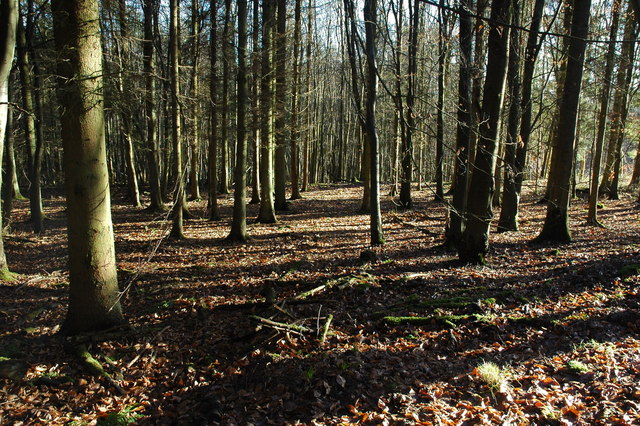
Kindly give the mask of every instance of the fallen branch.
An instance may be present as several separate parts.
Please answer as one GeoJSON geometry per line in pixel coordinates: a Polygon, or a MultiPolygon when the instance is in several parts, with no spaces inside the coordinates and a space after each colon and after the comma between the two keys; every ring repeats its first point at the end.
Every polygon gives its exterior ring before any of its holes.
{"type": "Polygon", "coordinates": [[[300,334],[309,333],[313,331],[309,328],[301,325],[295,324],[282,323],[258,316],[254,315],[251,315],[250,318],[262,324],[278,330],[292,332],[300,334]]]}
{"type": "Polygon", "coordinates": [[[324,344],[327,335],[333,318],[333,314],[329,314],[327,317],[323,327],[323,330],[319,341],[320,345],[324,344]]]}

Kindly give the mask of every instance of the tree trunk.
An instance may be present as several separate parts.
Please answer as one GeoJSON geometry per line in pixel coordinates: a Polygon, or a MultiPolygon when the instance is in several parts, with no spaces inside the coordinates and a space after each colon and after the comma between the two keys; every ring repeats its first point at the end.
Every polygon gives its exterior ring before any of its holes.
{"type": "Polygon", "coordinates": [[[172,215],[172,222],[171,237],[175,239],[184,239],[183,220],[183,214],[185,195],[184,189],[185,179],[183,172],[180,107],[179,100],[179,19],[180,15],[179,8],[179,0],[170,0],[170,31],[169,42],[170,52],[171,116],[172,132],[171,137],[173,148],[175,186],[172,215]]]}
{"type": "Polygon", "coordinates": [[[230,143],[229,142],[230,116],[229,92],[230,78],[231,54],[232,45],[230,24],[231,26],[231,0],[225,0],[225,9],[222,40],[223,67],[222,74],[221,135],[221,143],[219,193],[224,194],[229,194],[229,172],[228,168],[230,143]]]}
{"type": "Polygon", "coordinates": [[[571,28],[571,37],[569,42],[567,67],[562,99],[560,105],[557,136],[552,154],[551,166],[558,169],[551,173],[553,179],[549,187],[549,193],[546,218],[541,232],[535,240],[542,241],[567,242],[571,240],[568,219],[568,212],[570,197],[570,185],[576,127],[578,107],[582,80],[585,48],[588,29],[591,0],[585,0],[574,4],[571,28]]]}
{"type": "Polygon", "coordinates": [[[211,106],[210,119],[210,130],[208,152],[208,173],[209,221],[215,221],[220,220],[217,197],[218,189],[218,106],[218,88],[217,65],[217,0],[210,0],[211,21],[210,38],[210,82],[209,93],[211,106]]]}
{"type": "Polygon", "coordinates": [[[252,193],[251,204],[257,204],[260,202],[259,161],[259,130],[260,126],[259,109],[259,91],[260,69],[259,36],[260,27],[259,26],[259,0],[253,0],[252,44],[252,75],[251,86],[252,100],[251,104],[252,112],[252,165],[251,169],[252,173],[252,193]]]}
{"type": "Polygon", "coordinates": [[[198,0],[192,0],[191,9],[191,26],[192,52],[191,96],[193,100],[190,146],[189,188],[190,198],[197,201],[201,198],[199,186],[199,175],[198,171],[199,167],[199,116],[200,112],[198,96],[199,96],[199,82],[198,71],[200,31],[198,0]]]}
{"type": "Polygon", "coordinates": [[[102,84],[102,62],[98,2],[93,0],[53,0],[52,5],[55,41],[60,60],[58,64],[58,92],[61,109],[61,115],[68,222],[69,266],[69,305],[62,332],[69,335],[108,328],[123,323],[116,268],[114,242],[110,206],[110,195],[106,157],[102,84]]]}
{"type": "Polygon", "coordinates": [[[467,189],[469,175],[468,170],[469,153],[472,125],[471,106],[472,78],[472,23],[470,13],[471,0],[461,0],[459,7],[460,19],[460,64],[458,88],[458,96],[456,152],[456,184],[453,194],[452,205],[450,209],[449,222],[445,232],[445,248],[458,249],[463,233],[464,217],[468,196],[467,189]]]}
{"type": "Polygon", "coordinates": [[[295,0],[294,13],[294,29],[293,52],[292,86],[291,99],[291,149],[291,200],[301,199],[299,185],[299,159],[300,155],[299,151],[300,127],[299,119],[300,113],[299,90],[300,86],[299,57],[301,38],[301,0],[295,0]]]}
{"type": "Polygon", "coordinates": [[[273,139],[274,135],[273,120],[273,79],[272,54],[275,12],[274,0],[263,0],[262,56],[261,83],[261,108],[262,112],[261,123],[261,142],[260,165],[261,196],[259,214],[257,220],[262,223],[275,223],[277,219],[275,213],[273,191],[273,139]]]}
{"type": "MultiPolygon", "coordinates": [[[[8,108],[5,129],[4,149],[5,159],[5,166],[3,170],[2,191],[2,202],[1,206],[2,220],[1,225],[3,222],[5,227],[10,227],[11,214],[14,198],[19,192],[19,187],[17,193],[14,191],[14,180],[16,177],[16,167],[14,150],[13,119],[13,108],[8,108]]],[[[9,91],[7,102],[12,103],[11,94],[9,91]]]]}
{"type": "Polygon", "coordinates": [[[372,246],[384,244],[380,203],[379,160],[379,144],[376,126],[376,110],[377,90],[376,39],[377,13],[377,0],[365,0],[364,6],[365,34],[366,78],[365,92],[366,96],[366,110],[365,121],[366,137],[369,143],[370,179],[370,241],[372,246]]]}
{"type": "MultiPolygon", "coordinates": [[[[507,138],[505,148],[505,161],[503,191],[503,199],[498,224],[498,232],[518,231],[517,212],[520,194],[517,188],[517,176],[518,172],[517,161],[517,148],[519,141],[522,110],[521,100],[522,96],[522,88],[520,75],[521,37],[519,31],[512,30],[510,37],[510,43],[508,73],[507,79],[509,83],[510,97],[510,102],[508,115],[507,138]]],[[[520,5],[516,0],[512,6],[512,24],[520,27],[520,5]]]]}
{"type": "Polygon", "coordinates": [[[313,19],[313,0],[309,0],[308,8],[307,25],[306,50],[305,54],[306,60],[306,106],[305,110],[306,122],[305,141],[304,139],[302,158],[303,156],[302,173],[302,192],[308,191],[309,187],[309,156],[310,146],[312,141],[311,122],[311,51],[312,41],[313,19]]]}
{"type": "Polygon", "coordinates": [[[287,210],[286,191],[286,113],[285,109],[286,89],[286,0],[277,0],[277,29],[275,37],[274,55],[275,57],[275,210],[280,211],[287,210]]]}
{"type": "Polygon", "coordinates": [[[147,131],[147,157],[149,173],[148,178],[150,189],[150,204],[147,209],[152,212],[158,212],[166,210],[162,201],[162,194],[160,184],[160,173],[158,161],[158,145],[155,85],[154,46],[153,21],[154,12],[157,7],[157,0],[145,0],[143,5],[144,13],[144,32],[143,55],[143,64],[145,80],[145,116],[147,131]]]}
{"type": "Polygon", "coordinates": [[[497,142],[504,84],[507,65],[509,32],[509,28],[501,25],[500,22],[509,22],[509,0],[493,0],[491,7],[490,29],[488,44],[488,56],[481,114],[480,134],[474,164],[474,172],[471,178],[465,227],[461,244],[458,251],[461,260],[474,263],[484,263],[484,258],[489,248],[489,229],[491,220],[493,216],[492,206],[497,148],[497,142]]]}
{"type": "MultiPolygon", "coordinates": [[[[610,127],[608,149],[605,167],[599,191],[599,196],[606,195],[611,199],[618,199],[616,174],[618,174],[620,161],[622,140],[624,136],[626,117],[627,101],[630,82],[630,78],[628,74],[633,67],[635,44],[626,42],[622,46],[616,80],[616,87],[613,106],[611,114],[611,123],[610,127]]],[[[630,3],[627,10],[627,17],[624,30],[624,40],[633,40],[636,33],[636,18],[631,12],[632,5],[630,3]]]]}
{"type": "Polygon", "coordinates": [[[444,102],[445,80],[445,69],[446,55],[445,48],[446,41],[445,41],[448,24],[448,13],[444,8],[444,0],[440,0],[440,6],[438,10],[438,72],[437,79],[438,93],[436,110],[437,108],[436,153],[435,160],[436,164],[435,176],[436,186],[435,200],[440,201],[444,200],[443,177],[444,145],[444,102]]]}
{"type": "Polygon", "coordinates": [[[598,220],[597,215],[598,193],[602,154],[606,125],[608,117],[609,101],[611,89],[611,80],[613,73],[617,35],[619,24],[620,4],[620,0],[614,0],[612,7],[612,21],[610,31],[610,40],[607,53],[600,100],[600,110],[598,116],[598,121],[597,134],[595,142],[595,152],[593,158],[589,199],[589,207],[587,219],[587,223],[592,225],[601,226],[598,220]]]}
{"type": "Polygon", "coordinates": [[[247,176],[246,172],[247,158],[246,115],[247,94],[246,69],[247,27],[247,0],[237,0],[238,37],[237,58],[238,63],[237,84],[237,116],[236,159],[234,193],[233,219],[228,240],[243,242],[247,240],[246,223],[246,206],[247,176]]]}

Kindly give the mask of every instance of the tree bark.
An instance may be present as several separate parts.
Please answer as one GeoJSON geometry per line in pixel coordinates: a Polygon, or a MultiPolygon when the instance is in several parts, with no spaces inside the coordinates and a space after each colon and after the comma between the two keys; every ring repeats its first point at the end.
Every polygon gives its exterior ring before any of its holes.
{"type": "Polygon", "coordinates": [[[190,198],[198,201],[201,197],[199,183],[199,175],[198,171],[199,167],[199,116],[200,112],[199,101],[199,78],[198,74],[199,56],[200,32],[199,11],[198,0],[192,0],[191,7],[191,32],[190,36],[192,41],[192,69],[191,80],[192,116],[190,146],[189,188],[190,198]]]}
{"type": "Polygon", "coordinates": [[[210,117],[210,128],[208,152],[208,173],[209,221],[215,221],[220,220],[217,197],[218,189],[218,88],[217,65],[217,0],[210,0],[211,21],[210,36],[210,79],[209,94],[211,106],[210,117]]]}
{"type": "Polygon", "coordinates": [[[377,75],[376,54],[377,0],[365,0],[364,7],[365,31],[366,82],[365,88],[366,98],[366,110],[365,121],[366,137],[369,143],[370,179],[371,188],[370,199],[370,242],[372,246],[384,244],[385,240],[383,235],[380,205],[379,158],[379,143],[376,126],[377,75]]]}
{"type": "Polygon", "coordinates": [[[116,268],[114,242],[110,206],[110,195],[106,157],[102,84],[102,63],[98,3],[94,0],[52,0],[55,42],[60,60],[58,64],[58,93],[61,110],[62,134],[68,221],[69,267],[69,305],[62,332],[69,335],[108,328],[123,323],[116,268]]]}
{"type": "Polygon", "coordinates": [[[175,180],[175,185],[172,215],[172,222],[171,237],[175,239],[185,239],[183,227],[183,213],[185,197],[185,177],[183,171],[180,106],[179,99],[179,20],[180,15],[179,6],[179,0],[170,0],[170,31],[169,42],[170,52],[171,116],[172,132],[171,137],[174,153],[174,162],[173,169],[175,180]]]}
{"type": "Polygon", "coordinates": [[[489,227],[493,216],[492,207],[492,199],[495,187],[495,173],[496,157],[498,145],[497,141],[504,84],[507,66],[509,32],[509,28],[500,23],[509,22],[509,6],[510,0],[493,0],[491,7],[490,27],[488,43],[488,56],[481,114],[480,134],[474,164],[474,172],[471,179],[465,227],[458,253],[461,260],[474,263],[485,263],[484,258],[489,248],[489,227]]]}
{"type": "Polygon", "coordinates": [[[614,0],[612,7],[612,19],[608,49],[606,57],[605,72],[603,77],[602,90],[600,98],[600,110],[598,116],[598,123],[596,139],[594,142],[595,146],[595,151],[593,158],[589,199],[589,208],[587,218],[587,223],[591,225],[601,226],[597,216],[598,193],[602,154],[605,132],[608,116],[609,104],[609,100],[611,92],[611,80],[613,72],[615,57],[615,48],[619,24],[620,4],[621,0],[614,0]]]}
{"type": "Polygon", "coordinates": [[[251,204],[259,204],[260,200],[259,163],[260,156],[259,137],[260,120],[259,115],[259,91],[260,69],[259,34],[260,29],[259,24],[259,11],[260,9],[259,0],[253,0],[252,44],[252,73],[251,88],[252,100],[251,104],[252,112],[252,165],[251,169],[252,173],[252,193],[251,204]]]}
{"type": "Polygon", "coordinates": [[[295,0],[294,13],[294,28],[293,51],[292,83],[291,102],[291,139],[290,143],[291,151],[291,200],[301,199],[299,180],[299,160],[300,154],[299,150],[300,128],[299,118],[300,114],[299,87],[300,88],[299,56],[301,40],[301,0],[295,0]]]}
{"type": "Polygon", "coordinates": [[[275,12],[275,0],[263,0],[262,9],[263,18],[262,39],[261,93],[261,142],[260,165],[261,196],[259,214],[257,220],[262,223],[273,223],[277,222],[274,205],[273,188],[273,140],[274,136],[273,115],[273,77],[272,54],[275,12]]]}
{"type": "Polygon", "coordinates": [[[247,28],[247,0],[237,0],[238,37],[237,58],[238,63],[237,84],[237,117],[236,158],[234,192],[233,218],[230,232],[228,240],[243,242],[247,240],[246,223],[246,207],[247,175],[246,171],[247,159],[246,114],[247,95],[246,68],[247,28]]]}
{"type": "Polygon", "coordinates": [[[584,59],[590,12],[591,0],[583,0],[574,4],[568,52],[568,58],[566,74],[559,114],[557,135],[552,154],[552,167],[557,169],[551,173],[553,179],[549,186],[549,193],[546,216],[541,233],[535,240],[540,241],[567,242],[571,240],[568,219],[568,212],[570,197],[570,185],[578,107],[582,80],[584,59]]]}
{"type": "Polygon", "coordinates": [[[460,64],[458,88],[458,96],[456,152],[456,184],[453,195],[452,205],[449,212],[449,222],[445,232],[445,247],[457,249],[462,239],[464,220],[468,194],[467,189],[469,174],[469,152],[473,120],[471,114],[472,74],[472,23],[470,14],[471,0],[461,0],[459,5],[460,21],[460,64]]]}

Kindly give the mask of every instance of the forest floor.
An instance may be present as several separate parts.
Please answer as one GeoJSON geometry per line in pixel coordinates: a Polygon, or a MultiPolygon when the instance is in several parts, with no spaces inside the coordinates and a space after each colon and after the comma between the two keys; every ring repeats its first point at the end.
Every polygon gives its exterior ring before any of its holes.
{"type": "MultiPolygon", "coordinates": [[[[599,216],[608,228],[585,227],[586,201],[573,201],[571,226],[574,242],[562,245],[528,245],[540,229],[546,208],[529,193],[521,203],[521,231],[492,235],[487,267],[460,264],[455,254],[441,250],[446,207],[433,201],[431,191],[416,192],[414,210],[398,211],[387,196],[382,203],[386,245],[368,251],[368,217],[357,212],[361,188],[346,185],[317,187],[292,204],[275,225],[248,224],[251,240],[246,245],[226,242],[231,212],[231,197],[220,197],[222,221],[187,220],[185,241],[167,241],[168,224],[162,216],[130,207],[116,197],[113,208],[123,309],[133,330],[99,337],[88,348],[113,379],[90,376],[64,349],[62,338],[57,335],[67,304],[66,239],[63,200],[59,195],[46,198],[47,232],[39,237],[29,232],[27,202],[17,203],[11,232],[5,239],[8,260],[18,279],[0,284],[0,363],[18,359],[27,370],[20,380],[0,379],[0,424],[68,423],[73,424],[355,424],[637,424],[640,414],[640,217],[631,194],[623,194],[621,201],[605,201],[599,216]],[[264,300],[273,288],[274,303],[264,300]]],[[[189,203],[195,216],[205,217],[206,201],[189,203]]],[[[257,206],[251,205],[248,214],[255,218],[257,206]]]]}

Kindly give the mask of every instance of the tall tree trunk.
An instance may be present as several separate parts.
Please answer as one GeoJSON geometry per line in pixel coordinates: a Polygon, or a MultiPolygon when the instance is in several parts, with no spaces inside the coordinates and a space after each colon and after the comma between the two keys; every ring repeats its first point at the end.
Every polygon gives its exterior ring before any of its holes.
{"type": "Polygon", "coordinates": [[[301,0],[295,0],[294,13],[294,27],[293,56],[291,106],[291,195],[292,200],[301,199],[299,185],[299,159],[300,155],[299,151],[300,127],[299,117],[300,113],[299,88],[300,88],[300,71],[299,73],[300,60],[299,56],[301,40],[301,0]]]}
{"type": "Polygon", "coordinates": [[[257,220],[262,223],[275,223],[277,219],[275,213],[273,191],[273,140],[274,136],[273,115],[273,77],[272,54],[275,12],[275,0],[264,0],[262,6],[263,10],[262,47],[261,88],[261,108],[262,112],[261,123],[261,142],[260,165],[261,196],[259,214],[257,220]]]}
{"type": "Polygon", "coordinates": [[[306,48],[305,56],[306,60],[306,85],[306,106],[305,110],[306,124],[305,139],[303,145],[303,151],[302,156],[303,160],[302,169],[302,192],[308,191],[309,181],[309,155],[310,145],[312,140],[311,121],[311,53],[312,41],[313,19],[313,0],[309,0],[308,8],[307,25],[306,48]]]}
{"type": "Polygon", "coordinates": [[[400,126],[404,129],[405,135],[402,139],[402,175],[400,193],[400,203],[402,207],[409,208],[413,206],[411,191],[412,176],[414,159],[413,154],[413,136],[415,128],[415,96],[417,76],[417,62],[418,40],[420,17],[420,2],[415,0],[409,8],[410,22],[409,35],[407,91],[406,100],[407,105],[406,122],[406,126],[400,126]]]}
{"type": "Polygon", "coordinates": [[[216,221],[220,219],[217,197],[218,189],[218,88],[217,65],[217,0],[210,0],[211,21],[210,36],[210,81],[209,94],[211,107],[210,116],[210,128],[208,152],[208,174],[209,220],[216,221]]]}
{"type": "Polygon", "coordinates": [[[62,137],[64,153],[65,184],[67,204],[69,257],[69,305],[63,328],[65,334],[74,334],[108,328],[123,322],[118,285],[110,204],[110,195],[106,157],[102,84],[102,63],[98,3],[94,0],[52,0],[55,42],[60,60],[58,64],[58,92],[61,109],[62,137]]]}
{"type": "Polygon", "coordinates": [[[608,117],[609,101],[611,90],[611,80],[613,72],[615,57],[615,48],[619,24],[620,4],[621,0],[614,0],[612,7],[612,21],[610,29],[610,37],[606,59],[605,68],[600,99],[600,110],[598,116],[598,122],[597,133],[595,143],[595,151],[593,158],[589,199],[589,207],[587,219],[587,223],[592,225],[601,226],[597,216],[597,211],[599,182],[601,167],[602,153],[604,142],[605,131],[608,117]]]}
{"type": "Polygon", "coordinates": [[[247,176],[246,172],[247,158],[246,113],[247,96],[246,67],[247,29],[247,0],[237,0],[237,7],[238,31],[237,63],[238,62],[237,85],[237,115],[236,160],[235,173],[234,196],[233,217],[230,234],[228,240],[243,242],[247,240],[246,223],[246,208],[247,176]]]}
{"type": "Polygon", "coordinates": [[[175,180],[174,200],[173,201],[171,237],[177,239],[184,239],[183,220],[183,213],[185,197],[185,177],[183,171],[180,106],[179,99],[179,19],[180,15],[179,8],[179,0],[170,0],[170,27],[169,44],[170,52],[171,116],[172,132],[171,137],[174,153],[173,157],[174,161],[173,169],[175,180]]]}
{"type": "Polygon", "coordinates": [[[196,200],[201,198],[199,186],[199,175],[198,171],[199,167],[199,115],[200,111],[198,98],[199,94],[199,79],[198,75],[200,35],[199,6],[198,0],[192,0],[191,7],[191,32],[190,36],[192,40],[192,63],[191,86],[191,96],[193,101],[190,146],[189,188],[190,198],[196,200]]]}
{"type": "MultiPolygon", "coordinates": [[[[473,31],[475,35],[474,50],[474,73],[472,77],[472,98],[471,111],[473,131],[471,133],[469,156],[468,162],[472,165],[475,161],[475,156],[477,141],[479,134],[479,127],[481,120],[481,108],[484,71],[486,62],[486,46],[485,39],[486,27],[484,17],[487,8],[489,4],[489,0],[477,0],[476,5],[476,13],[477,17],[473,31]]],[[[468,180],[470,184],[470,179],[473,172],[473,168],[468,168],[469,175],[468,180]]]]}
{"type": "Polygon", "coordinates": [[[40,179],[40,167],[37,163],[38,138],[36,128],[36,108],[34,102],[34,89],[32,76],[33,72],[30,62],[27,38],[25,28],[22,17],[19,18],[17,36],[18,66],[20,75],[23,106],[26,113],[24,124],[24,131],[27,149],[27,166],[30,182],[29,194],[30,204],[31,220],[33,227],[35,233],[39,234],[44,230],[43,225],[43,221],[44,217],[41,198],[40,179]]]}
{"type": "Polygon", "coordinates": [[[490,28],[488,44],[488,56],[481,114],[480,134],[474,164],[474,172],[471,178],[465,227],[458,253],[461,260],[476,263],[484,263],[484,258],[489,248],[489,226],[493,216],[492,207],[492,200],[495,187],[495,169],[498,144],[497,142],[504,84],[507,67],[509,28],[499,23],[509,22],[509,6],[510,0],[493,0],[491,7],[490,28]]]}
{"type": "Polygon", "coordinates": [[[370,239],[371,245],[380,245],[384,243],[380,205],[379,158],[379,143],[376,125],[377,76],[376,49],[377,5],[377,0],[365,0],[364,7],[365,31],[366,82],[365,89],[366,93],[365,118],[366,137],[369,143],[370,179],[371,190],[370,197],[370,239]]]}
{"type": "Polygon", "coordinates": [[[260,156],[259,137],[260,120],[259,115],[259,92],[260,70],[259,33],[260,29],[259,24],[259,11],[260,9],[259,0],[253,0],[252,39],[252,53],[251,57],[252,65],[251,93],[252,99],[251,103],[252,115],[252,165],[251,169],[252,173],[252,193],[251,204],[257,204],[260,202],[259,161],[260,156]]]}
{"type": "Polygon", "coordinates": [[[438,70],[437,83],[438,89],[437,106],[436,153],[436,168],[435,173],[436,187],[435,200],[444,200],[443,179],[444,143],[444,102],[445,80],[445,63],[447,59],[445,41],[448,25],[448,13],[444,7],[444,0],[440,0],[438,11],[438,70]]]}
{"type": "Polygon", "coordinates": [[[225,194],[229,194],[229,172],[228,168],[230,143],[229,142],[230,116],[229,93],[232,40],[231,39],[231,0],[225,0],[225,9],[222,40],[223,44],[222,49],[223,59],[222,82],[221,125],[221,143],[219,192],[225,194]]]}
{"type": "Polygon", "coordinates": [[[143,65],[145,80],[145,116],[147,132],[147,136],[146,147],[147,145],[148,178],[150,189],[150,204],[147,209],[152,212],[158,212],[166,210],[162,200],[162,194],[160,184],[160,176],[158,151],[157,119],[156,106],[155,83],[154,48],[153,18],[158,6],[157,0],[145,0],[143,4],[144,17],[143,65]]]}
{"type": "MultiPolygon", "coordinates": [[[[505,163],[503,189],[503,200],[498,223],[498,231],[501,232],[518,230],[517,211],[520,196],[517,186],[517,176],[518,172],[517,161],[517,148],[519,141],[522,110],[521,100],[522,96],[522,89],[520,72],[521,54],[521,36],[519,31],[512,30],[510,37],[509,59],[507,79],[509,83],[510,97],[510,102],[508,115],[507,138],[505,148],[505,163]]],[[[512,24],[516,27],[520,26],[520,2],[514,1],[512,5],[512,24]]]]}
{"type": "MultiPolygon", "coordinates": [[[[14,190],[14,180],[16,177],[16,168],[14,148],[14,137],[13,108],[8,108],[5,129],[4,149],[5,161],[5,165],[3,169],[2,192],[2,202],[1,206],[2,222],[6,228],[10,227],[11,213],[13,206],[13,201],[16,195],[19,194],[19,187],[17,193],[14,190]]],[[[9,91],[7,101],[11,104],[11,94],[9,91]]]]}
{"type": "Polygon", "coordinates": [[[286,0],[277,0],[277,29],[275,37],[274,55],[275,57],[275,207],[277,211],[287,210],[286,191],[286,113],[285,109],[286,89],[286,0]]]}
{"type": "MultiPolygon", "coordinates": [[[[8,110],[9,77],[11,70],[14,54],[18,16],[18,4],[17,0],[0,0],[0,11],[3,18],[0,22],[0,164],[2,164],[3,146],[5,138],[8,110]]],[[[9,271],[5,253],[2,235],[0,235],[0,281],[11,279],[12,275],[9,271]]],[[[0,230],[2,229],[1,214],[0,216],[0,230]]],[[[2,177],[0,173],[0,188],[2,177]]]]}
{"type": "Polygon", "coordinates": [[[567,69],[562,98],[560,106],[557,137],[552,154],[552,166],[558,169],[552,173],[553,180],[550,184],[546,218],[541,232],[535,240],[543,241],[567,242],[571,240],[568,219],[568,212],[570,197],[570,185],[576,127],[579,99],[582,81],[584,58],[588,29],[591,0],[583,0],[574,4],[568,53],[567,69]]]}
{"type": "Polygon", "coordinates": [[[456,145],[456,185],[454,190],[452,204],[449,214],[449,222],[445,232],[445,246],[452,249],[458,249],[463,233],[464,217],[468,196],[467,189],[469,175],[468,171],[469,151],[472,127],[471,104],[472,82],[472,22],[470,14],[471,0],[461,0],[459,5],[460,21],[460,64],[458,88],[457,132],[456,145]]]}

